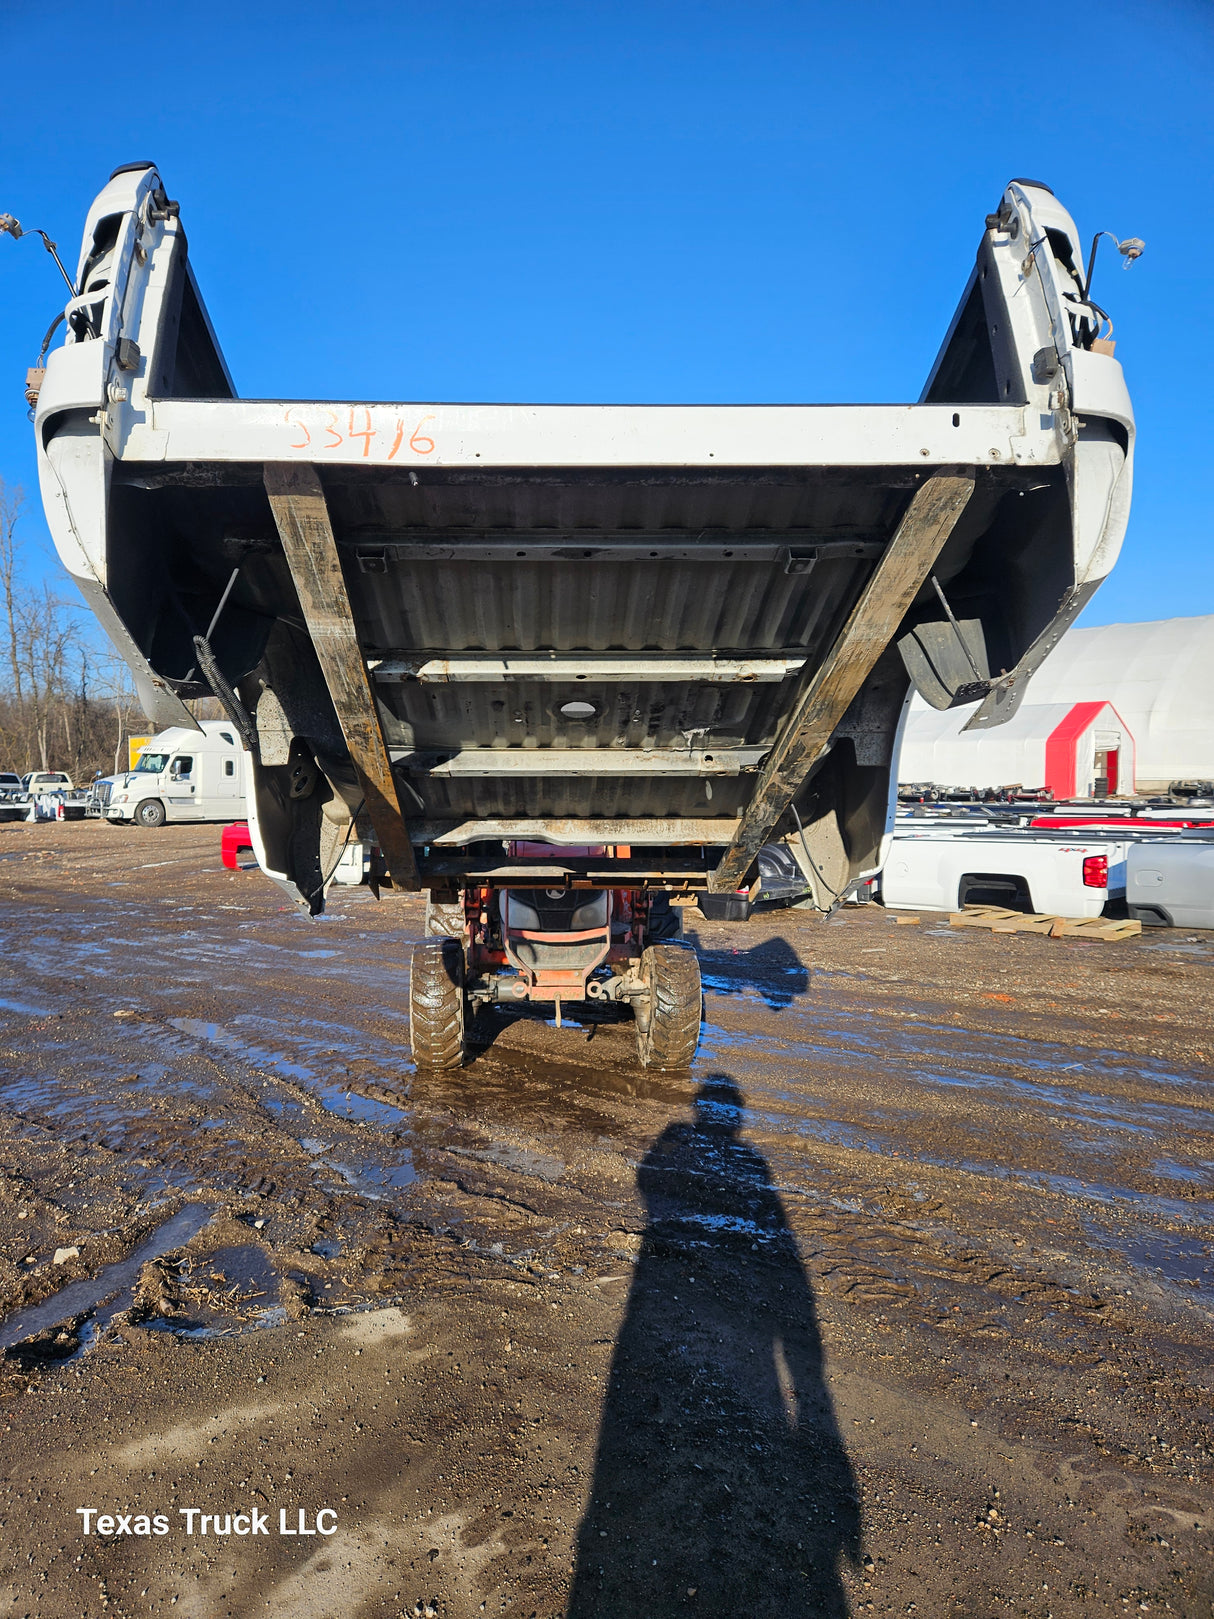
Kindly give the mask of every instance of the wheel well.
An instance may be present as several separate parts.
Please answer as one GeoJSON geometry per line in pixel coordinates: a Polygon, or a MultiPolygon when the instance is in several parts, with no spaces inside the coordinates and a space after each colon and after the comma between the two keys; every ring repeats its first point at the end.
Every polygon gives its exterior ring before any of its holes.
{"type": "Polygon", "coordinates": [[[1128,907],[1129,915],[1133,918],[1141,922],[1144,927],[1151,926],[1171,927],[1174,925],[1171,915],[1163,906],[1136,903],[1128,907]]]}
{"type": "Polygon", "coordinates": [[[965,873],[960,878],[958,892],[958,905],[961,909],[967,904],[991,904],[1032,914],[1034,909],[1027,879],[1017,874],[1003,873],[965,873]]]}

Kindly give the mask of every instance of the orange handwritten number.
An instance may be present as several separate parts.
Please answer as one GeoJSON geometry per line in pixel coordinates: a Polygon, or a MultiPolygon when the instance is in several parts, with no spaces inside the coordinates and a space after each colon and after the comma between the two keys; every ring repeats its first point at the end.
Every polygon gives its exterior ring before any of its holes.
{"type": "Polygon", "coordinates": [[[325,412],[327,419],[326,432],[331,435],[333,442],[322,447],[326,449],[338,448],[343,442],[342,434],[336,430],[337,415],[335,411],[330,410],[325,412]]]}
{"type": "Polygon", "coordinates": [[[376,436],[376,430],[372,427],[369,407],[363,407],[365,420],[365,428],[356,430],[355,425],[355,410],[350,408],[348,436],[351,440],[358,438],[364,439],[363,459],[369,457],[372,439],[376,436]]]}
{"type": "Polygon", "coordinates": [[[435,449],[435,442],[432,438],[421,433],[421,428],[430,420],[437,419],[431,414],[421,419],[409,440],[409,447],[421,455],[432,454],[435,449]]]}
{"type": "Polygon", "coordinates": [[[293,410],[289,407],[284,415],[284,419],[288,425],[297,427],[304,435],[302,441],[292,443],[289,448],[296,449],[303,449],[309,447],[311,440],[311,434],[306,424],[301,421],[292,422],[293,410]]]}
{"type": "Polygon", "coordinates": [[[394,459],[404,439],[404,422],[402,418],[396,418],[395,433],[392,444],[388,453],[387,459],[394,459]]]}

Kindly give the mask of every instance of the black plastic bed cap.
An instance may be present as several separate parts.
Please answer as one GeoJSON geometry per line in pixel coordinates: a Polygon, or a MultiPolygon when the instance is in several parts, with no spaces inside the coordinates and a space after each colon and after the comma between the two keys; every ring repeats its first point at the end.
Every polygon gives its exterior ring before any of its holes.
{"type": "Polygon", "coordinates": [[[1011,183],[1032,187],[1043,190],[1053,197],[1055,194],[1051,187],[1040,181],[1023,177],[1014,177],[1011,183]]]}
{"type": "Polygon", "coordinates": [[[115,168],[109,177],[110,181],[124,173],[154,169],[158,166],[153,162],[146,160],[126,163],[115,168]]]}

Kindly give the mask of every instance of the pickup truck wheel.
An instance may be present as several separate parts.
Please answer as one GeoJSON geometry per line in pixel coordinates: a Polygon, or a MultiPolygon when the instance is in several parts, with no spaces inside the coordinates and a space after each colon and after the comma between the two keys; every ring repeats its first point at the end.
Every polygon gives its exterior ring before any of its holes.
{"type": "Polygon", "coordinates": [[[152,828],[162,827],[166,821],[166,812],[162,803],[156,799],[142,800],[136,807],[132,819],[139,825],[152,828]]]}
{"type": "Polygon", "coordinates": [[[415,1062],[420,1069],[437,1070],[458,1068],[463,1061],[466,1008],[463,950],[459,942],[451,938],[428,938],[414,945],[411,961],[410,999],[410,1039],[415,1062]]]}
{"type": "Polygon", "coordinates": [[[690,949],[676,944],[658,943],[645,948],[641,958],[641,974],[649,990],[648,1017],[637,1020],[638,1055],[642,1066],[663,1071],[688,1069],[693,1061],[699,1038],[703,1006],[701,976],[698,960],[690,949]]]}

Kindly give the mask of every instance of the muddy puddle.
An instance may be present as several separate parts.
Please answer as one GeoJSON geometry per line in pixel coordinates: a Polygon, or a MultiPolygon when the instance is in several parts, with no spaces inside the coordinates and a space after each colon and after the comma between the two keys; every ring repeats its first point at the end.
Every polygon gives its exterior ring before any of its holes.
{"type": "Polygon", "coordinates": [[[1214,1242],[1163,1234],[1149,1234],[1136,1241],[1122,1238],[1119,1245],[1127,1260],[1137,1267],[1171,1282],[1183,1283],[1200,1290],[1214,1301],[1214,1242]]]}
{"type": "Polygon", "coordinates": [[[203,1256],[184,1255],[161,1275],[165,1291],[157,1303],[172,1313],[157,1313],[155,1304],[138,1320],[141,1328],[197,1341],[251,1329],[264,1329],[282,1324],[288,1316],[280,1297],[282,1274],[265,1250],[251,1243],[223,1246],[203,1256]]]}
{"type": "MultiPolygon", "coordinates": [[[[255,1017],[239,1020],[231,1027],[189,1018],[169,1018],[172,1027],[194,1038],[222,1047],[253,1067],[264,1067],[304,1085],[325,1110],[344,1118],[388,1128],[407,1127],[409,1115],[405,1109],[354,1090],[348,1086],[324,1077],[319,1067],[296,1061],[284,1052],[243,1034],[244,1027],[255,1033],[264,1021],[255,1017]]],[[[340,1055],[343,1047],[332,1045],[334,1031],[326,1031],[327,1043],[297,1033],[288,1037],[293,1050],[317,1057],[340,1055]]],[[[390,1065],[395,1084],[402,1084],[412,1072],[412,1064],[401,1058],[390,1065]]],[[[366,1058],[366,1050],[352,1040],[345,1043],[345,1056],[366,1058]]]]}
{"type": "Polygon", "coordinates": [[[207,1223],[213,1211],[200,1205],[188,1205],[156,1229],[126,1259],[103,1268],[96,1276],[73,1281],[39,1304],[0,1324],[0,1351],[4,1351],[80,1317],[89,1317],[93,1336],[133,1302],[135,1288],[142,1267],[190,1241],[207,1223]]]}

